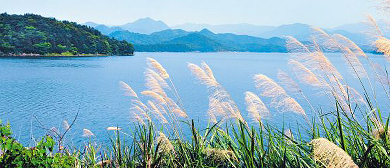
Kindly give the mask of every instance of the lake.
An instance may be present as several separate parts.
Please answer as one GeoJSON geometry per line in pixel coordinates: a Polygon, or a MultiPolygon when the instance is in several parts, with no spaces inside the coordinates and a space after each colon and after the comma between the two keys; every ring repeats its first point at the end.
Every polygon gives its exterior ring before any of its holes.
{"type": "MultiPolygon", "coordinates": [[[[89,140],[81,137],[83,127],[90,130],[97,136],[96,141],[106,143],[110,134],[105,127],[116,126],[123,128],[125,133],[134,123],[129,112],[130,104],[130,98],[125,96],[118,84],[119,81],[126,81],[138,93],[144,90],[144,72],[146,68],[146,57],[153,57],[165,67],[177,88],[190,119],[194,119],[199,124],[205,127],[208,107],[208,95],[207,88],[198,82],[187,67],[188,62],[199,64],[204,61],[211,67],[217,80],[225,87],[242,111],[242,115],[246,117],[244,98],[244,91],[259,93],[254,86],[253,75],[262,73],[276,80],[277,68],[294,75],[286,65],[290,54],[280,53],[231,53],[135,53],[135,56],[89,57],[29,58],[0,58],[0,119],[11,124],[14,135],[19,141],[27,145],[32,145],[35,139],[47,133],[44,128],[61,127],[62,121],[67,119],[69,124],[79,110],[79,115],[74,126],[68,136],[68,142],[78,144],[89,140]]],[[[301,116],[291,113],[279,113],[271,108],[272,116],[266,119],[266,121],[280,128],[284,126],[295,130],[298,123],[304,122],[301,116]]],[[[339,54],[327,54],[328,57],[344,77],[346,82],[361,91],[358,81],[347,72],[344,61],[339,54]]],[[[331,109],[334,102],[319,95],[306,85],[300,85],[317,109],[321,108],[323,110],[331,109]]],[[[388,66],[387,62],[381,55],[369,55],[373,61],[388,66]]],[[[296,99],[306,110],[309,117],[314,116],[303,99],[296,99]]],[[[384,92],[377,92],[379,101],[388,103],[384,97],[384,92]]],[[[361,59],[362,63],[367,65],[367,61],[361,59]]],[[[366,67],[367,71],[372,72],[366,67]]]]}

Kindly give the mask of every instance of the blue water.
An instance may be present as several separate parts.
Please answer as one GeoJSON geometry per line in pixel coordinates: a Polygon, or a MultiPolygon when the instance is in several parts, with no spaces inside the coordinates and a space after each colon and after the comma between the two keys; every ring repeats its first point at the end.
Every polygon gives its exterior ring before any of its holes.
{"type": "MultiPolygon", "coordinates": [[[[208,108],[208,95],[207,88],[199,83],[191,74],[187,66],[188,62],[199,64],[204,61],[213,69],[215,77],[227,89],[246,118],[244,99],[244,91],[250,91],[258,93],[252,79],[253,75],[260,73],[264,74],[276,80],[277,69],[281,69],[292,75],[291,70],[286,66],[290,54],[274,53],[136,53],[135,56],[125,57],[118,56],[106,57],[52,58],[0,58],[0,119],[11,124],[14,135],[19,141],[27,145],[33,145],[35,139],[48,133],[45,128],[49,129],[53,127],[60,128],[63,120],[68,120],[69,124],[79,110],[79,115],[74,126],[67,136],[67,143],[78,143],[89,140],[81,137],[83,127],[91,130],[96,136],[96,141],[106,143],[110,134],[105,128],[111,126],[118,126],[124,128],[124,132],[134,124],[129,113],[130,103],[129,97],[125,97],[117,82],[124,81],[130,85],[138,92],[145,91],[143,73],[146,67],[146,57],[152,57],[159,61],[166,69],[177,88],[190,119],[194,119],[198,123],[204,125],[207,117],[206,112],[208,108]]],[[[271,108],[272,114],[266,121],[280,128],[284,125],[296,130],[298,122],[304,124],[301,116],[291,113],[279,113],[271,108]]],[[[359,83],[347,71],[343,60],[340,54],[327,54],[331,61],[339,70],[350,85],[361,91],[359,83]]],[[[331,109],[333,102],[313,92],[311,87],[305,85],[301,86],[316,108],[331,109]]],[[[379,55],[370,55],[372,60],[386,66],[386,60],[379,55]]],[[[296,99],[307,111],[309,118],[313,115],[304,100],[296,99]]],[[[378,92],[378,99],[385,101],[383,92],[378,92]]],[[[363,64],[367,64],[363,59],[363,64]]]]}

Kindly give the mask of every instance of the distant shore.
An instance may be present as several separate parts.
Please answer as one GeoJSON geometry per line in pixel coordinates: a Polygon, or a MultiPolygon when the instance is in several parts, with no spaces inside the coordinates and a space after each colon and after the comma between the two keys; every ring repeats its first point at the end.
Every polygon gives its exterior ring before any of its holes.
{"type": "MultiPolygon", "coordinates": [[[[0,57],[22,57],[20,58],[27,57],[103,57],[116,56],[116,55],[98,54],[84,54],[70,55],[52,54],[45,55],[37,54],[0,54],[0,57]]],[[[134,56],[134,54],[130,54],[132,55],[119,55],[122,56],[134,56]]]]}

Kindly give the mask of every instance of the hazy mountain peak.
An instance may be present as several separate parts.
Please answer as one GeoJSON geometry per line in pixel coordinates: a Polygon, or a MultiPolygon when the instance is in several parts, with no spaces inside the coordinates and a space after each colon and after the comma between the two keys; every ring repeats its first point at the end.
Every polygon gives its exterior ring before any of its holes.
{"type": "Polygon", "coordinates": [[[142,23],[156,23],[163,24],[167,27],[168,27],[163,21],[159,20],[158,21],[153,19],[149,17],[144,17],[146,18],[141,18],[131,23],[127,23],[129,24],[142,23]]]}
{"type": "Polygon", "coordinates": [[[96,27],[100,25],[101,24],[94,23],[96,22],[87,22],[83,23],[80,25],[84,25],[92,27],[96,27]]]}
{"type": "Polygon", "coordinates": [[[133,32],[145,34],[151,34],[151,33],[160,31],[165,30],[170,28],[162,21],[157,21],[152,19],[148,17],[145,18],[142,18],[135,21],[131,23],[128,23],[122,26],[119,26],[123,29],[133,32]]]}
{"type": "Polygon", "coordinates": [[[212,34],[213,36],[214,33],[208,29],[205,28],[200,31],[198,32],[201,34],[212,34]]]}

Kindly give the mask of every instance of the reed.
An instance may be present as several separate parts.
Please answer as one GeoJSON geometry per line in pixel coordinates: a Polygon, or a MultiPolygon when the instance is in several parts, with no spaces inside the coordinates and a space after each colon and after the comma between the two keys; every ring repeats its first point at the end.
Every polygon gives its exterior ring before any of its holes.
{"type": "Polygon", "coordinates": [[[326,139],[322,138],[316,138],[318,139],[313,139],[310,143],[313,147],[313,156],[315,161],[321,163],[319,164],[325,167],[344,168],[358,168],[358,167],[353,161],[349,155],[339,147],[326,139]]]}
{"type": "Polygon", "coordinates": [[[85,137],[91,137],[95,136],[91,131],[87,129],[83,129],[83,133],[82,136],[85,137]]]}
{"type": "Polygon", "coordinates": [[[270,112],[266,106],[258,96],[251,92],[245,92],[245,102],[247,106],[247,109],[249,118],[253,118],[251,119],[257,122],[260,123],[261,123],[261,119],[264,117],[270,116],[270,112]]]}
{"type": "Polygon", "coordinates": [[[306,115],[305,111],[295,99],[289,96],[281,86],[267,76],[260,74],[254,76],[255,85],[260,91],[262,96],[269,97],[271,98],[271,106],[275,107],[276,108],[281,112],[293,112],[306,116],[306,115]]]}

